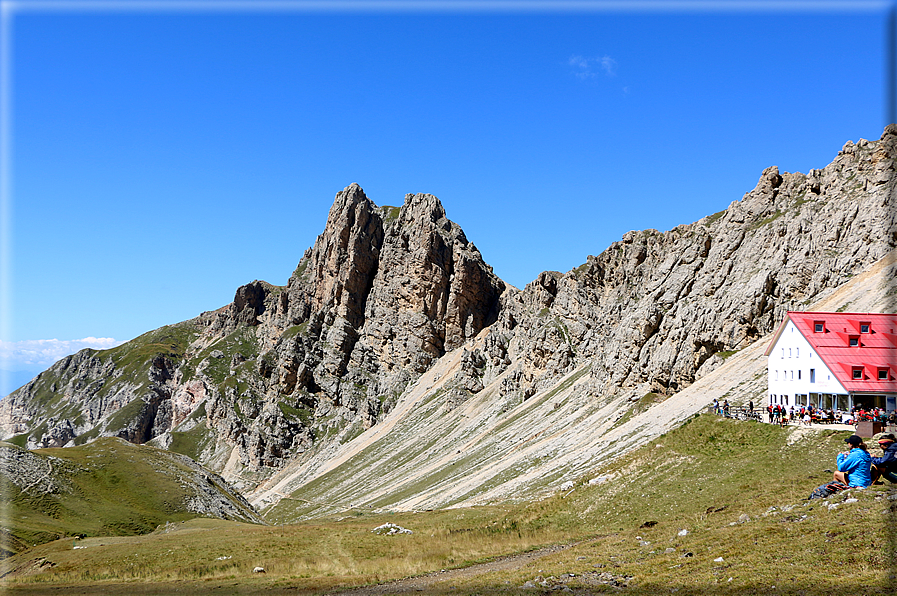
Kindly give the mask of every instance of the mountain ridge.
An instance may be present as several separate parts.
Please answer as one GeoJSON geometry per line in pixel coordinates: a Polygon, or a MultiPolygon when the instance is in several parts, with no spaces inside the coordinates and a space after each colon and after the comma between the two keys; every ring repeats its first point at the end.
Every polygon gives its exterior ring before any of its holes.
{"type": "MultiPolygon", "coordinates": [[[[417,403],[402,403],[376,428],[316,462],[305,462],[301,468],[286,467],[247,498],[271,520],[285,523],[359,508],[386,511],[481,505],[538,498],[556,492],[566,481],[578,481],[608,461],[662,435],[703,410],[714,398],[740,405],[759,400],[766,391],[766,360],[763,354],[770,334],[726,358],[724,363],[683,390],[663,400],[623,393],[602,404],[588,398],[588,379],[574,371],[549,391],[527,400],[506,415],[516,419],[517,430],[499,421],[503,417],[486,398],[471,399],[453,421],[445,414],[436,416],[444,425],[458,427],[462,457],[452,445],[433,444],[433,432],[428,436],[425,429],[440,426],[431,420],[417,425],[406,419],[417,403]],[[432,478],[434,471],[466,462],[470,458],[476,458],[461,472],[440,481],[432,478]],[[425,488],[404,495],[416,482],[425,488]],[[493,480],[503,473],[508,476],[497,483],[493,480]],[[390,458],[408,461],[392,465],[390,458]],[[426,444],[433,454],[423,455],[426,444]],[[390,443],[387,450],[377,443],[390,443]]],[[[892,251],[870,268],[813,305],[813,309],[834,310],[849,304],[864,312],[893,307],[892,281],[897,273],[897,251],[892,251]]],[[[449,354],[421,379],[421,391],[408,395],[408,400],[426,401],[430,393],[439,391],[438,377],[459,365],[460,355],[449,354]]]]}
{"type": "MultiPolygon", "coordinates": [[[[439,421],[488,401],[481,434],[505,428],[508,441],[527,431],[525,412],[609,431],[627,424],[634,411],[671,398],[724,364],[723,354],[748,347],[770,331],[785,312],[821,299],[890,253],[897,243],[893,204],[897,126],[890,125],[878,141],[848,142],[830,165],[804,174],[765,169],[755,188],[721,212],[663,233],[653,230],[633,231],[569,273],[544,272],[521,291],[500,281],[433,195],[407,195],[401,207],[376,207],[356,183],[338,193],[323,232],[303,256],[286,287],[256,281],[238,288],[233,303],[190,320],[156,330],[123,346],[101,352],[86,350],[63,360],[0,403],[1,436],[30,447],[72,444],[107,434],[178,450],[206,464],[248,494],[286,468],[318,468],[359,434],[374,432],[400,404],[417,403],[406,415],[439,421]],[[442,359],[448,362],[438,380],[432,373],[442,359]]],[[[457,464],[449,448],[473,439],[448,428],[433,435],[440,455],[429,465],[435,476],[457,464]]],[[[465,462],[466,469],[478,470],[481,493],[532,462],[485,466],[485,459],[465,462]]],[[[445,500],[423,496],[414,503],[446,505],[445,500]]],[[[445,482],[418,485],[420,495],[445,482]]],[[[253,498],[268,507],[278,499],[257,496],[253,498]]]]}

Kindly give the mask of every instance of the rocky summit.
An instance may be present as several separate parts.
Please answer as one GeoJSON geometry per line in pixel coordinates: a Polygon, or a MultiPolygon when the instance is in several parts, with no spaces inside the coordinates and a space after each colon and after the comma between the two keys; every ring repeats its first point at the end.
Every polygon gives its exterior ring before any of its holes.
{"type": "Polygon", "coordinates": [[[285,288],[257,280],[237,289],[233,303],[192,320],[159,329],[110,351],[85,350],[62,360],[1,403],[3,436],[30,448],[78,444],[98,436],[114,435],[136,443],[151,442],[183,452],[220,469],[228,462],[261,477],[332,434],[338,438],[369,428],[393,405],[406,386],[449,350],[457,349],[498,318],[500,296],[507,290],[460,228],[448,219],[438,198],[424,194],[407,195],[402,207],[376,207],[356,183],[337,194],[323,233],[305,253],[285,288]]]}
{"type": "MultiPolygon", "coordinates": [[[[322,234],[305,253],[285,287],[256,281],[237,289],[233,303],[183,322],[157,329],[112,350],[85,350],[61,360],[0,403],[0,438],[25,448],[76,446],[107,435],[162,447],[196,458],[265,506],[342,466],[347,466],[378,437],[404,429],[403,439],[376,453],[381,464],[403,450],[428,473],[415,487],[385,487],[375,498],[381,503],[407,501],[409,507],[457,504],[515,478],[525,478],[533,461],[544,461],[564,443],[565,430],[595,416],[618,426],[634,413],[665,403],[720,367],[731,353],[753,346],[779,322],[786,311],[806,309],[888,256],[897,244],[894,201],[897,126],[890,125],[878,141],[848,142],[829,165],[805,174],[765,169],[755,188],[718,213],[668,231],[633,231],[569,273],[544,272],[522,290],[502,282],[432,194],[407,194],[401,207],[376,206],[355,183],[337,194],[322,234]],[[433,487],[462,482],[449,473],[462,450],[490,442],[481,460],[468,462],[467,489],[455,495],[433,487]],[[528,440],[552,448],[521,461],[519,446],[528,440]],[[545,403],[547,410],[525,410],[523,403],[545,403]]],[[[756,385],[738,398],[760,401],[764,388],[756,385]]],[[[349,489],[335,485],[328,499],[349,489]]]]}

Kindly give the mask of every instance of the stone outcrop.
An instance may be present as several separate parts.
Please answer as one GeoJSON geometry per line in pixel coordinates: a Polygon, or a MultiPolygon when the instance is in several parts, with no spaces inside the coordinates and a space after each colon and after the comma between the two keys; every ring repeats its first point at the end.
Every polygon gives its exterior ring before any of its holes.
{"type": "Polygon", "coordinates": [[[236,449],[243,465],[252,470],[277,467],[314,445],[317,435],[361,430],[374,424],[410,382],[447,351],[457,348],[495,320],[504,286],[457,225],[449,220],[438,198],[424,194],[407,195],[402,208],[375,206],[355,183],[337,194],[324,231],[306,252],[285,288],[257,281],[239,288],[231,305],[141,337],[120,349],[101,352],[86,350],[53,367],[3,403],[2,428],[4,437],[25,433],[28,447],[69,445],[94,429],[138,443],[150,441],[175,449],[170,432],[204,434],[205,449],[189,453],[203,460],[223,466],[222,443],[236,449]],[[38,397],[49,391],[53,407],[79,399],[90,415],[60,430],[55,418],[46,418],[47,402],[38,397]],[[143,357],[144,351],[149,357],[133,370],[124,371],[121,363],[143,357]],[[56,424],[35,433],[36,419],[56,424]],[[120,421],[115,416],[127,408],[131,415],[120,421]]]}
{"type": "Polygon", "coordinates": [[[516,391],[525,399],[543,382],[568,372],[587,359],[598,391],[634,388],[669,395],[687,386],[723,362],[719,354],[741,349],[773,329],[788,310],[800,310],[877,261],[897,245],[894,198],[897,127],[890,125],[879,141],[848,142],[830,166],[807,173],[780,173],[777,167],[766,168],[753,190],[721,212],[664,233],[653,230],[629,232],[598,256],[590,256],[585,264],[565,274],[545,272],[520,293],[505,294],[499,322],[491,330],[496,339],[483,350],[485,359],[500,363],[506,353],[519,369],[518,382],[508,382],[505,391],[516,391]]]}
{"type": "Polygon", "coordinates": [[[166,446],[204,462],[247,489],[289,463],[326,452],[380,421],[409,387],[443,355],[462,349],[459,365],[442,383],[450,410],[498,380],[495,399],[512,406],[554,386],[562,377],[587,365],[593,395],[672,395],[718,367],[726,354],[745,347],[772,329],[785,313],[821,298],[897,246],[894,201],[896,127],[891,125],[879,141],[848,142],[830,165],[806,174],[764,170],[756,187],[723,211],[669,231],[633,231],[571,272],[544,272],[521,291],[501,282],[433,195],[407,194],[402,207],[377,207],[355,183],[337,194],[323,232],[305,253],[285,287],[256,281],[237,289],[233,303],[188,321],[156,330],[110,351],[85,350],[60,362],[0,403],[1,435],[27,447],[68,445],[107,435],[166,446]]]}

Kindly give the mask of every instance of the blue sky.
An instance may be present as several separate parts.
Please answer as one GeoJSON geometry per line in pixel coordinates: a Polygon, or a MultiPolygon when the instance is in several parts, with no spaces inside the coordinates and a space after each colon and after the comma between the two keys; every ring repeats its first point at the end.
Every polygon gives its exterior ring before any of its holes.
{"type": "Polygon", "coordinates": [[[323,228],[335,192],[356,181],[377,205],[400,205],[406,192],[434,193],[501,278],[521,288],[544,270],[569,271],[631,229],[670,229],[725,208],[753,188],[764,167],[803,172],[829,164],[846,140],[878,139],[887,121],[886,26],[891,3],[662,3],[637,3],[625,11],[608,2],[570,3],[559,9],[543,3],[386,3],[268,3],[263,11],[244,3],[167,3],[134,3],[4,2],[4,198],[2,367],[8,374],[0,393],[70,351],[89,345],[105,347],[229,303],[237,287],[258,278],[282,285],[323,228]]]}

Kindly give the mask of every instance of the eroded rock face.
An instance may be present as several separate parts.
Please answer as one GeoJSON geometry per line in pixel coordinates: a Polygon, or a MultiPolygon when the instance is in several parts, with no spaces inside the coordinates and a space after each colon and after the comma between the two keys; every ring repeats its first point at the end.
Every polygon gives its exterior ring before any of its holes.
{"type": "MultiPolygon", "coordinates": [[[[394,402],[405,386],[449,350],[456,349],[496,319],[500,297],[505,288],[458,226],[447,219],[442,203],[430,194],[407,195],[401,208],[375,206],[356,183],[337,194],[323,233],[305,254],[285,288],[257,281],[238,288],[232,304],[179,325],[167,335],[172,343],[167,353],[154,355],[135,371],[125,371],[122,364],[144,348],[126,348],[116,357],[105,357],[88,349],[66,364],[4,401],[7,424],[2,428],[6,437],[35,430],[38,418],[53,424],[25,440],[29,446],[57,446],[69,443],[91,428],[135,442],[154,440],[170,432],[211,435],[236,449],[243,464],[251,469],[275,468],[313,446],[318,435],[342,432],[347,426],[370,427],[394,402]],[[92,413],[78,426],[61,426],[56,417],[47,419],[37,396],[51,384],[92,413]],[[127,420],[112,420],[127,406],[127,420]]],[[[208,457],[219,451],[210,441],[190,435],[193,442],[200,441],[208,457]]],[[[154,334],[134,344],[164,345],[154,334]]],[[[161,443],[175,449],[179,443],[168,437],[161,443]]]]}
{"type": "Polygon", "coordinates": [[[506,294],[499,322],[491,329],[497,344],[488,349],[495,355],[507,351],[520,370],[517,382],[509,382],[505,390],[527,396],[540,379],[555,378],[587,359],[596,385],[601,391],[638,387],[642,390],[672,394],[723,362],[718,353],[742,348],[773,329],[788,310],[798,310],[834,289],[890,252],[897,244],[894,200],[897,127],[890,125],[878,142],[848,143],[828,167],[808,173],[780,173],[777,167],[766,168],[754,189],[723,211],[664,233],[652,230],[630,232],[603,252],[567,274],[543,273],[520,294],[506,294]]]}
{"type": "MultiPolygon", "coordinates": [[[[285,289],[265,285],[265,297],[245,304],[264,304],[262,308],[252,307],[260,353],[257,359],[255,390],[265,396],[266,409],[247,404],[254,420],[247,425],[235,419],[229,407],[215,408],[216,424],[229,429],[227,437],[243,446],[248,464],[276,466],[290,456],[313,445],[315,430],[309,421],[318,421],[318,432],[355,423],[367,429],[391,406],[407,384],[447,351],[459,346],[496,319],[499,297],[505,288],[456,224],[447,219],[440,201],[432,195],[407,195],[402,208],[377,208],[354,183],[337,195],[324,231],[304,256],[285,289]],[[289,414],[298,412],[300,427],[289,414]]],[[[213,332],[229,332],[247,309],[236,302],[209,325],[213,332]]],[[[242,405],[241,395],[229,395],[242,405]]]]}
{"type": "Polygon", "coordinates": [[[496,319],[499,297],[505,286],[484,262],[477,248],[467,241],[462,230],[447,218],[439,200],[431,195],[406,195],[404,205],[397,218],[388,222],[378,271],[369,294],[363,331],[364,341],[352,356],[356,362],[374,361],[387,373],[398,370],[414,376],[424,371],[447,351],[457,348],[496,319]]]}
{"type": "Polygon", "coordinates": [[[156,330],[111,351],[85,350],[60,362],[0,403],[0,431],[31,447],[63,445],[103,435],[161,443],[221,470],[226,465],[250,484],[305,453],[343,441],[380,420],[410,383],[448,351],[465,349],[459,369],[444,383],[453,406],[501,378],[497,398],[511,404],[541,392],[567,373],[587,365],[596,396],[620,392],[673,394],[723,362],[719,354],[744,347],[771,330],[786,312],[817,300],[897,246],[894,203],[896,127],[890,126],[879,141],[848,143],[829,166],[804,174],[765,169],[753,190],[721,212],[663,233],[653,230],[633,231],[570,273],[545,272],[521,291],[502,283],[432,194],[408,194],[401,207],[376,207],[355,183],[337,194],[324,231],[303,256],[286,287],[255,281],[238,289],[231,304],[188,321],[156,330]],[[475,348],[467,341],[484,331],[475,348]]]}

